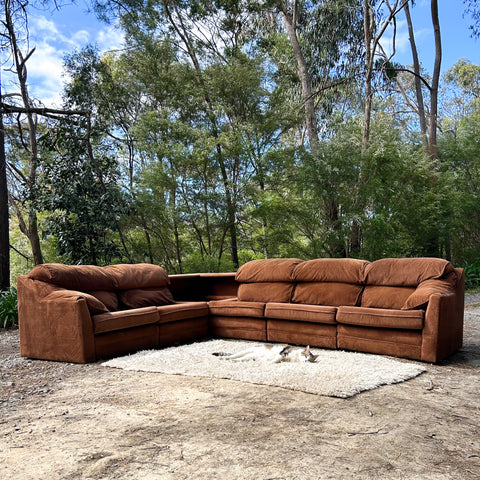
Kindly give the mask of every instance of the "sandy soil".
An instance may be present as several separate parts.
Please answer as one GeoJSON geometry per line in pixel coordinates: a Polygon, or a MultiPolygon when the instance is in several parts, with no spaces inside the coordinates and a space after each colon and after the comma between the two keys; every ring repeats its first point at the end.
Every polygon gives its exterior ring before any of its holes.
{"type": "Polygon", "coordinates": [[[18,356],[18,331],[0,331],[0,479],[33,480],[113,479],[118,480],[222,479],[235,480],[394,479],[411,480],[480,479],[480,303],[466,307],[464,349],[440,365],[427,365],[428,372],[405,383],[382,387],[344,400],[231,381],[122,371],[102,367],[98,364],[80,365],[23,359],[18,356]]]}

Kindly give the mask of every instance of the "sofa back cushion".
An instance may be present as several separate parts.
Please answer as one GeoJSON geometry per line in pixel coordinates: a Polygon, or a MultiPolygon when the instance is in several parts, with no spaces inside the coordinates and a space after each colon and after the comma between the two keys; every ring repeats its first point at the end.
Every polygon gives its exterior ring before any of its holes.
{"type": "Polygon", "coordinates": [[[361,284],[363,279],[363,272],[368,263],[367,261],[347,258],[323,258],[321,259],[316,259],[303,262],[295,267],[293,274],[293,280],[297,282],[329,282],[344,283],[361,284]]]}
{"type": "Polygon", "coordinates": [[[66,265],[54,263],[48,263],[36,266],[29,272],[28,277],[34,280],[37,280],[60,286],[64,288],[78,291],[97,290],[114,290],[113,280],[103,267],[88,265],[66,265]]]}
{"type": "Polygon", "coordinates": [[[117,294],[115,291],[101,290],[93,290],[91,291],[87,291],[87,293],[98,299],[98,300],[104,304],[109,311],[117,311],[119,308],[119,303],[117,294]]]}
{"type": "Polygon", "coordinates": [[[437,258],[385,258],[371,263],[365,267],[364,276],[364,282],[368,285],[387,286],[410,287],[416,287],[425,280],[434,279],[438,279],[454,271],[453,265],[449,262],[445,260],[437,258]]]}
{"type": "Polygon", "coordinates": [[[430,279],[426,280],[419,285],[405,301],[402,310],[421,309],[427,305],[431,295],[437,293],[445,295],[446,294],[454,294],[457,283],[457,276],[456,272],[453,272],[441,279],[430,279]]]}
{"type": "Polygon", "coordinates": [[[111,278],[115,289],[118,290],[124,290],[138,288],[165,287],[169,285],[169,278],[165,270],[161,266],[150,264],[143,263],[139,264],[124,264],[112,265],[104,267],[103,268],[111,278]]]}
{"type": "Polygon", "coordinates": [[[361,306],[363,307],[387,309],[395,309],[399,310],[402,309],[408,297],[415,291],[415,287],[401,287],[379,286],[366,286],[361,297],[361,306]]]}
{"type": "Polygon", "coordinates": [[[303,282],[297,284],[294,291],[292,302],[297,303],[315,305],[338,306],[353,306],[357,305],[363,288],[361,285],[335,282],[303,282]]]}
{"type": "Polygon", "coordinates": [[[235,278],[237,282],[242,283],[277,282],[288,282],[292,281],[292,275],[296,266],[302,262],[302,260],[294,258],[289,258],[287,259],[265,259],[255,260],[248,262],[239,268],[236,274],[235,278]]]}
{"type": "Polygon", "coordinates": [[[119,299],[122,305],[127,308],[139,308],[151,306],[161,306],[175,303],[172,295],[168,287],[154,287],[150,288],[135,288],[119,292],[119,299]]]}
{"type": "Polygon", "coordinates": [[[266,303],[271,302],[289,303],[291,298],[294,284],[289,282],[257,282],[255,283],[243,283],[239,285],[237,296],[239,301],[262,302],[266,303]]]}

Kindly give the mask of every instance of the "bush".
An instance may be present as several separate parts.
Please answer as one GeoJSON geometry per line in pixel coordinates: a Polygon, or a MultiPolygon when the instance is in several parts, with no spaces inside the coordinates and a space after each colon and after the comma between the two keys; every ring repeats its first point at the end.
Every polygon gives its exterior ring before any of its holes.
{"type": "Polygon", "coordinates": [[[472,263],[465,263],[461,266],[465,269],[465,286],[466,290],[478,289],[480,286],[480,260],[472,263]]]}
{"type": "Polygon", "coordinates": [[[8,290],[0,292],[0,328],[9,328],[17,325],[18,321],[17,291],[15,287],[12,287],[8,290]]]}

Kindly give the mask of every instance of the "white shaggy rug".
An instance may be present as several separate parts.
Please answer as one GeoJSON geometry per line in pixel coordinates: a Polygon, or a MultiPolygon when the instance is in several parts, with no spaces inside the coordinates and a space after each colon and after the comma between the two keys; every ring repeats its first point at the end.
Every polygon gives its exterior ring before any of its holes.
{"type": "Polygon", "coordinates": [[[358,393],[384,385],[398,383],[413,378],[427,370],[423,365],[394,360],[383,356],[341,351],[312,348],[312,353],[319,356],[315,363],[283,363],[271,364],[253,360],[239,362],[212,355],[213,352],[236,353],[262,343],[234,340],[212,340],[185,345],[172,347],[160,350],[149,350],[107,361],[101,365],[135,371],[156,372],[167,374],[227,379],[257,384],[274,386],[321,395],[344,398],[350,397],[358,393]]]}

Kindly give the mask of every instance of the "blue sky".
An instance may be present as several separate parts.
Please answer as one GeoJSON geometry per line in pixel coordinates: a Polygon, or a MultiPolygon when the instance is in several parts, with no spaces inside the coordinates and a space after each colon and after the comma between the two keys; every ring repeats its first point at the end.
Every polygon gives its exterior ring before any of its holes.
{"type": "MultiPolygon", "coordinates": [[[[30,44],[37,49],[28,63],[28,70],[31,95],[42,100],[45,105],[52,106],[59,103],[63,80],[62,65],[64,55],[81,48],[89,43],[97,44],[102,51],[121,48],[123,38],[121,32],[110,26],[98,21],[89,8],[87,0],[77,0],[76,5],[67,5],[58,10],[31,10],[29,16],[30,44]]],[[[463,18],[464,5],[462,0],[439,0],[439,9],[443,49],[442,71],[444,72],[463,56],[475,64],[480,64],[480,41],[472,39],[468,27],[469,18],[463,18]]],[[[434,43],[430,12],[430,0],[417,0],[412,12],[420,60],[427,71],[433,71],[434,43]]],[[[411,64],[411,57],[406,22],[400,13],[398,24],[396,61],[405,64],[411,64]]],[[[4,90],[9,90],[7,75],[3,72],[4,90]]],[[[382,43],[388,49],[388,38],[382,43]]]]}

